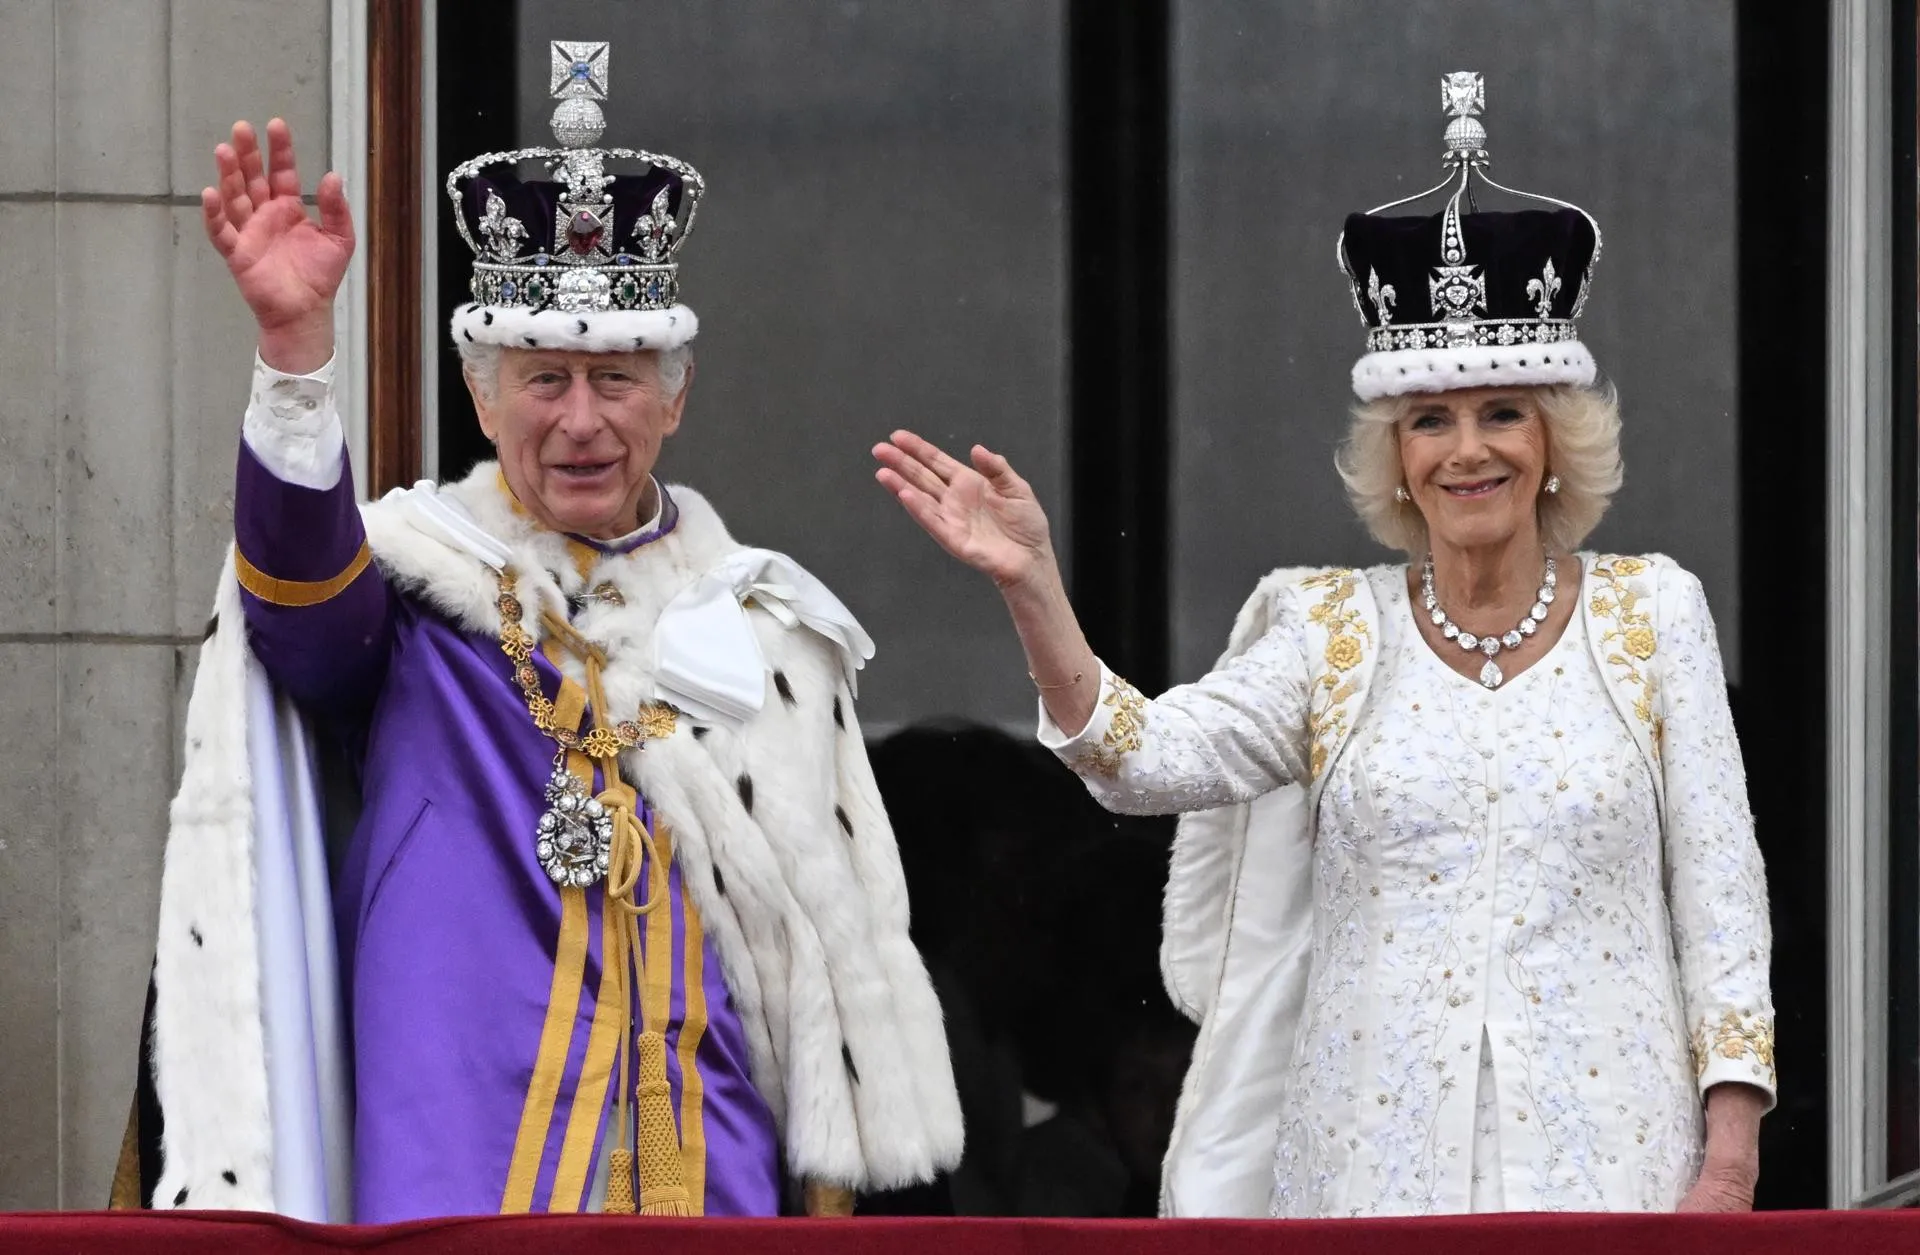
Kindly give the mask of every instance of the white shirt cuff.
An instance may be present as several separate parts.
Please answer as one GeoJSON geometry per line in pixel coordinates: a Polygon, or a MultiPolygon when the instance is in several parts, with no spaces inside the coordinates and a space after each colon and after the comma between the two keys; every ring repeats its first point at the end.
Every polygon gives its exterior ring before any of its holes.
{"type": "Polygon", "coordinates": [[[1038,718],[1037,739],[1042,746],[1070,762],[1104,743],[1112,721],[1114,709],[1107,699],[1118,679],[1102,664],[1100,685],[1093,710],[1086,725],[1077,735],[1069,736],[1060,728],[1049,712],[1043,696],[1038,701],[1038,718]]]}
{"type": "Polygon", "coordinates": [[[279,480],[322,492],[338,485],[344,468],[345,434],[335,403],[333,385],[334,359],[308,375],[290,375],[269,367],[256,355],[250,398],[243,424],[243,437],[255,457],[279,480]]]}

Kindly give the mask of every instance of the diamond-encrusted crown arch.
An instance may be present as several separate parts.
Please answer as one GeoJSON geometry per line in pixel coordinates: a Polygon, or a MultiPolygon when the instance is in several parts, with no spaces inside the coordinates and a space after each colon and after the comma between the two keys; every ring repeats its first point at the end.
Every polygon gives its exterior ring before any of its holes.
{"type": "Polygon", "coordinates": [[[1577,340],[1575,321],[1584,307],[1600,251],[1600,230],[1590,213],[1566,201],[1505,186],[1490,177],[1484,75],[1461,70],[1441,76],[1441,103],[1446,116],[1442,180],[1430,188],[1350,217],[1337,243],[1337,259],[1367,331],[1367,352],[1557,345],[1577,340]],[[1484,212],[1476,202],[1476,185],[1549,207],[1509,212],[1484,212]],[[1421,218],[1393,212],[1438,195],[1445,197],[1432,217],[1421,218]],[[1375,291],[1395,292],[1400,299],[1381,301],[1375,291]]]}
{"type": "Polygon", "coordinates": [[[692,232],[706,184],[696,168],[681,159],[644,149],[594,146],[606,128],[601,103],[609,93],[611,50],[605,42],[553,41],[550,93],[557,102],[550,123],[557,144],[484,153],[454,167],[445,182],[458,233],[474,254],[472,300],[486,307],[574,313],[670,310],[679,305],[678,258],[692,232]],[[522,181],[517,168],[533,161],[544,165],[547,181],[522,181]],[[614,174],[615,163],[635,167],[636,174],[614,174]]]}
{"type": "MultiPolygon", "coordinates": [[[[595,151],[605,160],[629,161],[652,166],[680,177],[683,196],[668,260],[676,258],[691,233],[700,202],[705,193],[704,179],[694,167],[674,157],[645,150],[622,148],[603,148],[595,151]]],[[[464,212],[461,185],[489,167],[517,165],[526,161],[559,159],[572,150],[544,147],[521,149],[483,154],[464,162],[450,173],[445,182],[445,190],[455,207],[456,229],[465,243],[478,255],[484,250],[474,238],[464,212]]]]}

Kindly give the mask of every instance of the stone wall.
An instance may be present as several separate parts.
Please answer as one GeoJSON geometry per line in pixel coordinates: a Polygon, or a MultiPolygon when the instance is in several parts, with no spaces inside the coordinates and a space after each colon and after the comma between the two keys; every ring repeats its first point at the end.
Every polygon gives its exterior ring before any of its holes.
{"type": "Polygon", "coordinates": [[[139,1020],[152,951],[165,811],[178,770],[177,730],[230,521],[233,459],[252,346],[250,319],[201,231],[197,192],[210,179],[212,149],[236,117],[286,116],[316,173],[328,154],[330,23],[329,0],[6,0],[0,14],[0,408],[0,758],[0,1209],[103,1206],[131,1096],[139,1020]]]}

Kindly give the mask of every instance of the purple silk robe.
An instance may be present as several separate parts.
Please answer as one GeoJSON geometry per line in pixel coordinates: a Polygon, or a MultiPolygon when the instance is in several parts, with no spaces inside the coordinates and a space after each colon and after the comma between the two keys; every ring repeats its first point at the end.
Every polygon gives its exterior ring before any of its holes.
{"type": "MultiPolygon", "coordinates": [[[[371,566],[317,605],[280,605],[243,592],[251,648],[273,680],[308,712],[362,746],[363,809],[333,887],[355,1073],[354,1217],[360,1224],[516,1209],[579,1211],[590,1203],[616,1089],[593,1096],[613,1062],[607,1048],[587,1059],[601,977],[603,885],[586,890],[586,945],[579,988],[554,999],[572,1018],[563,1053],[540,1058],[562,929],[562,896],[538,865],[533,836],[557,746],[536,729],[497,639],[461,630],[414,597],[400,594],[371,566]],[[508,1190],[518,1142],[522,1177],[533,1171],[531,1196],[516,1203],[508,1190]]],[[[746,1040],[710,939],[688,950],[689,902],[677,861],[670,868],[673,947],[669,1071],[683,1136],[705,1148],[704,1211],[710,1215],[776,1215],[780,1196],[779,1147],[773,1115],[751,1082],[746,1040]],[[690,1109],[680,1048],[688,1045],[699,1083],[690,1109]],[[703,1010],[706,1024],[695,1045],[683,1037],[703,1010]]],[[[316,491],[280,481],[242,443],[236,487],[236,539],[241,557],[272,579],[315,584],[348,571],[366,538],[347,472],[333,490],[316,491]]],[[[537,652],[534,661],[549,699],[559,691],[559,672],[537,652]]]]}

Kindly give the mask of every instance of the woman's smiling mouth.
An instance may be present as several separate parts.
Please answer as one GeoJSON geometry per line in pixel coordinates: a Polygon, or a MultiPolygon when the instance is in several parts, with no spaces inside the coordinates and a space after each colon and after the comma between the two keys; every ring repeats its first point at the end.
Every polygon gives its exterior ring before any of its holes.
{"type": "Polygon", "coordinates": [[[1507,482],[1509,477],[1502,476],[1449,485],[1439,485],[1443,491],[1457,498],[1473,499],[1487,496],[1507,482]]]}

